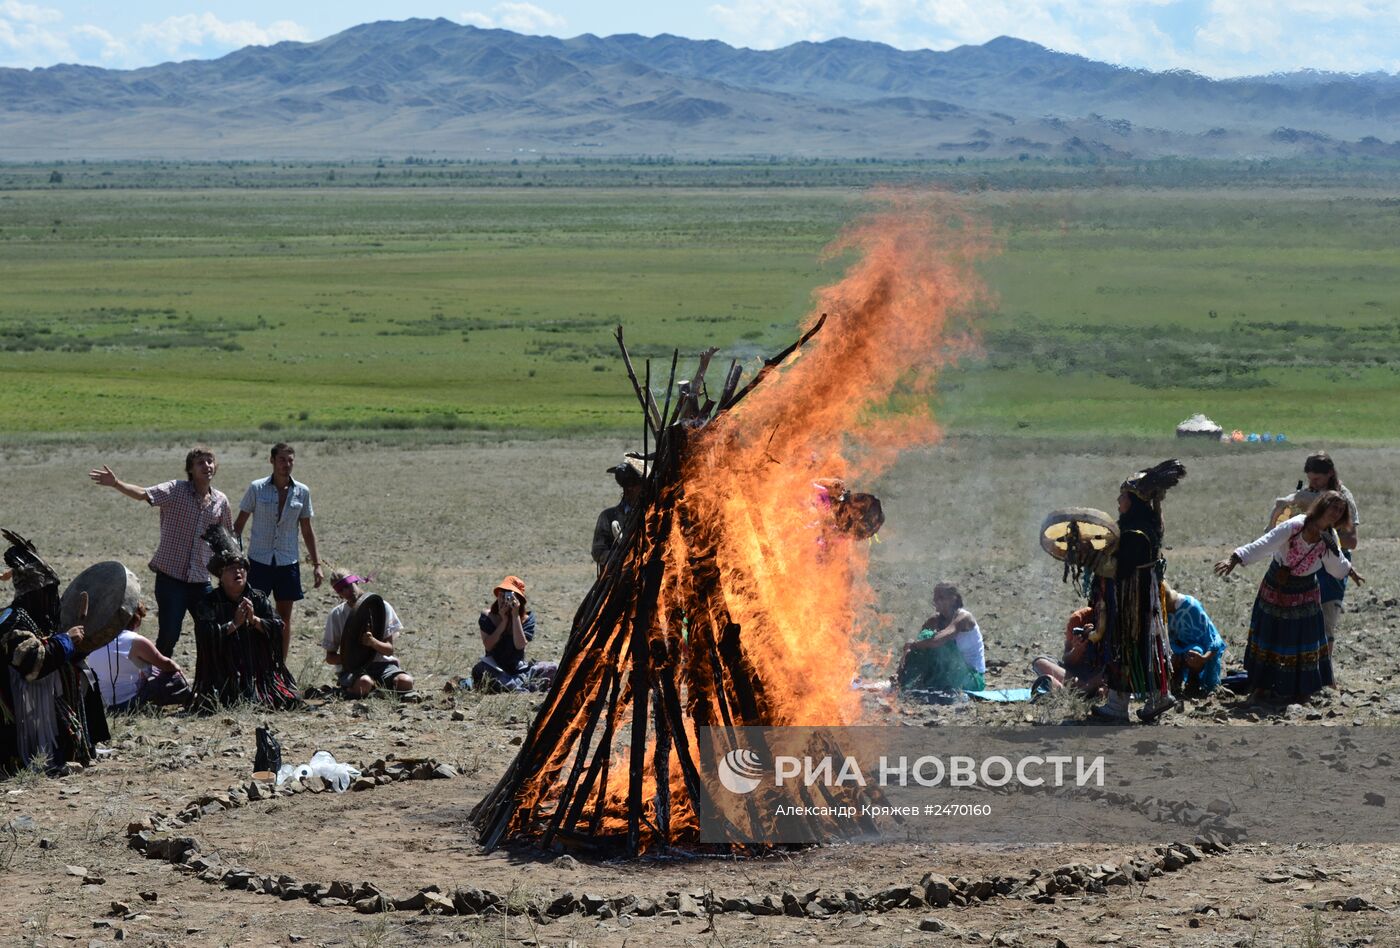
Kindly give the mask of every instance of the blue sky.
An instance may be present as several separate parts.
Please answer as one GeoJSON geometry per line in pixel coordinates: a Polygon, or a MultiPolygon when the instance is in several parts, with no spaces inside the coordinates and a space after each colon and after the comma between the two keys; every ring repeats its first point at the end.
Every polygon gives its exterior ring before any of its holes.
{"type": "Polygon", "coordinates": [[[759,48],[844,36],[880,41],[901,48],[945,49],[1007,34],[1104,61],[1154,69],[1184,68],[1218,77],[1299,69],[1400,72],[1400,0],[931,0],[699,0],[677,3],[618,0],[415,0],[392,4],[357,0],[328,3],[137,0],[119,4],[89,0],[0,0],[0,66],[31,67],[70,61],[123,69],[170,60],[216,57],[245,45],[291,40],[315,40],[368,20],[444,17],[458,22],[560,36],[630,32],[650,35],[665,32],[759,48]]]}

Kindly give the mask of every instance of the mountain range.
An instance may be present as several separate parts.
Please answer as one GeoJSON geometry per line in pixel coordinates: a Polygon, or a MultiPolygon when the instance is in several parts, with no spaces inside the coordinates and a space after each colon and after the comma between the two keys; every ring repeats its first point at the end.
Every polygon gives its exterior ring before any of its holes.
{"type": "Polygon", "coordinates": [[[0,160],[93,158],[328,159],[377,157],[672,156],[679,158],[872,157],[903,159],[970,157],[1209,157],[1400,156],[1400,75],[1302,72],[1218,81],[1185,71],[1154,72],[1106,64],[1009,37],[943,51],[903,51],[880,43],[839,39],[761,51],[667,35],[554,38],[470,27],[444,19],[366,23],[316,42],[244,48],[220,58],[121,71],[78,65],[0,70],[0,160]]]}

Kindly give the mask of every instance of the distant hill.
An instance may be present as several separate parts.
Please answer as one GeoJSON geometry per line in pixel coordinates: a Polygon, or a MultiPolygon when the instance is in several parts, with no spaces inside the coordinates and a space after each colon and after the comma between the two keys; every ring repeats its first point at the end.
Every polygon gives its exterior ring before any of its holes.
{"type": "Polygon", "coordinates": [[[1007,37],[943,52],[898,50],[882,44],[844,39],[759,51],[673,36],[535,37],[433,19],[364,24],[319,41],[245,48],[215,60],[171,63],[129,71],[69,65],[30,70],[0,69],[0,159],[105,158],[338,158],[409,155],[495,158],[523,155],[669,155],[688,158],[769,156],[927,158],[972,157],[1377,155],[1400,158],[1400,76],[1308,72],[1217,81],[1183,71],[1157,73],[1109,65],[1007,37]]]}

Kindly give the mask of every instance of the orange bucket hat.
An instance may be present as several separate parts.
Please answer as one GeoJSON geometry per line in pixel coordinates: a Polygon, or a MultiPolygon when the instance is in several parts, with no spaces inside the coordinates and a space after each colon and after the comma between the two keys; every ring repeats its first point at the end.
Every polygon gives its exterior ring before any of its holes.
{"type": "Polygon", "coordinates": [[[527,600],[525,583],[518,577],[511,575],[504,578],[493,590],[493,595],[498,594],[503,591],[507,591],[514,592],[520,599],[523,605],[527,600]]]}

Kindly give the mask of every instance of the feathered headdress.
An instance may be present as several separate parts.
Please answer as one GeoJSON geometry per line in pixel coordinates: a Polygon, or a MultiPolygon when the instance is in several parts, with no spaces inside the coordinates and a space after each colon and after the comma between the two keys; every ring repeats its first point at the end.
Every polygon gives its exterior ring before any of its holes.
{"type": "Polygon", "coordinates": [[[1134,495],[1157,508],[1168,490],[1177,485],[1186,474],[1186,468],[1174,457],[1145,470],[1136,472],[1122,482],[1121,489],[1134,495]]]}
{"type": "Polygon", "coordinates": [[[246,568],[248,560],[244,554],[238,541],[231,532],[220,523],[214,523],[202,534],[202,538],[210,547],[213,554],[208,563],[208,571],[215,577],[220,576],[228,565],[241,562],[246,568]]]}
{"type": "Polygon", "coordinates": [[[59,577],[39,555],[31,541],[12,531],[5,529],[0,531],[11,546],[3,554],[4,563],[11,568],[16,597],[50,586],[57,587],[60,582],[59,577]]]}

